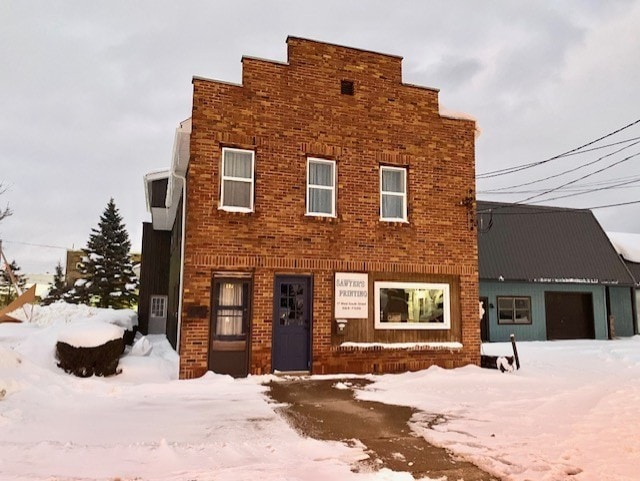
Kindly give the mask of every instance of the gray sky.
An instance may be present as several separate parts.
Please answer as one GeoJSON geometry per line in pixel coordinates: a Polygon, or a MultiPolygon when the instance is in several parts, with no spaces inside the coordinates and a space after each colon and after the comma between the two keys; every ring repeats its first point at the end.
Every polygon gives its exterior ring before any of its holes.
{"type": "MultiPolygon", "coordinates": [[[[64,247],[84,247],[110,197],[114,198],[129,231],[134,251],[140,251],[142,222],[147,219],[142,178],[146,172],[169,167],[174,131],[178,122],[190,116],[193,75],[240,82],[242,54],[286,61],[286,36],[292,35],[403,56],[404,82],[440,88],[440,102],[449,109],[468,112],[478,119],[482,134],[476,144],[477,173],[543,160],[581,145],[640,119],[640,0],[590,1],[583,0],[518,2],[514,1],[270,1],[48,1],[3,0],[0,6],[0,180],[10,189],[0,197],[0,206],[9,203],[15,214],[0,224],[0,233],[8,257],[16,260],[24,272],[52,272],[58,260],[65,261],[64,249],[28,246],[17,242],[64,247]]],[[[612,152],[612,148],[556,160],[541,167],[478,182],[478,191],[511,186],[572,168],[612,152]]],[[[640,200],[637,183],[625,187],[551,201],[549,205],[585,207],[640,200]]],[[[640,232],[640,204],[594,211],[605,230],[640,232]]],[[[626,150],[569,175],[519,189],[551,188],[608,165],[640,151],[625,142],[626,150]]],[[[582,181],[590,183],[640,176],[640,156],[582,181]]],[[[519,202],[533,193],[509,195],[485,194],[478,198],[519,202]]],[[[640,123],[602,143],[640,137],[640,123]]]]}

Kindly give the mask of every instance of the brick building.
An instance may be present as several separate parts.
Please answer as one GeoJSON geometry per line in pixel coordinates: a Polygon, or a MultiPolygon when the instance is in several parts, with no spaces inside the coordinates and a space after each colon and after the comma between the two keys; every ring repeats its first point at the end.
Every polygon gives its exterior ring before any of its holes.
{"type": "Polygon", "coordinates": [[[243,57],[242,84],[193,77],[193,116],[178,128],[171,169],[146,176],[147,199],[153,222],[144,227],[141,305],[163,295],[168,338],[179,348],[181,378],[197,377],[210,370],[239,376],[277,371],[344,372],[391,372],[422,369],[432,365],[452,367],[479,362],[478,276],[474,205],[474,120],[440,114],[438,90],[402,83],[401,57],[291,37],[287,38],[287,63],[243,57]]]}

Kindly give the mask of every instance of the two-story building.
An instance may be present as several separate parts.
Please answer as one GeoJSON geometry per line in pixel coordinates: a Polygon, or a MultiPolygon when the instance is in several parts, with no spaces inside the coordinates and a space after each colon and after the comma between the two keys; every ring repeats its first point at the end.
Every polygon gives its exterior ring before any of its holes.
{"type": "Polygon", "coordinates": [[[438,90],[402,83],[402,58],[289,36],[287,63],[243,56],[242,84],[194,77],[192,116],[178,127],[171,169],[147,175],[145,185],[152,222],[144,227],[141,291],[141,329],[160,324],[180,353],[180,377],[199,377],[208,370],[239,376],[272,372],[355,373],[415,370],[434,365],[450,367],[479,363],[480,339],[477,256],[474,203],[474,121],[464,116],[447,116],[439,109],[438,90]]]}

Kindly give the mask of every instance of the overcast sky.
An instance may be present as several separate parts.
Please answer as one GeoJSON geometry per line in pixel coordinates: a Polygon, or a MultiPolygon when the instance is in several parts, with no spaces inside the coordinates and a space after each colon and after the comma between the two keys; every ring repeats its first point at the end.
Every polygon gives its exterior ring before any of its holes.
{"type": "MultiPolygon", "coordinates": [[[[0,180],[8,189],[0,198],[0,206],[9,203],[15,215],[0,223],[0,233],[7,256],[22,266],[23,272],[52,272],[58,260],[65,261],[65,248],[83,248],[111,196],[124,218],[135,251],[141,251],[141,222],[151,219],[145,208],[143,174],[169,166],[176,124],[191,115],[192,75],[240,83],[242,55],[286,61],[286,36],[291,35],[403,56],[403,81],[440,89],[440,101],[447,109],[468,112],[477,118],[482,132],[476,143],[477,173],[544,160],[572,149],[640,119],[640,0],[504,1],[265,1],[49,1],[1,0],[0,11],[0,180]]],[[[640,152],[640,147],[626,142],[616,146],[625,150],[594,163],[614,147],[560,159],[510,175],[488,178],[478,182],[478,191],[509,187],[593,162],[592,167],[515,190],[550,189],[620,161],[618,165],[573,185],[607,186],[606,179],[633,180],[640,175],[640,157],[624,158],[640,152]]],[[[638,183],[548,202],[552,206],[587,207],[640,200],[638,183]]],[[[640,204],[593,211],[606,230],[640,233],[640,204]]],[[[596,145],[640,137],[639,123],[596,145]]],[[[491,193],[478,198],[520,202],[535,193],[508,194],[491,193]]]]}

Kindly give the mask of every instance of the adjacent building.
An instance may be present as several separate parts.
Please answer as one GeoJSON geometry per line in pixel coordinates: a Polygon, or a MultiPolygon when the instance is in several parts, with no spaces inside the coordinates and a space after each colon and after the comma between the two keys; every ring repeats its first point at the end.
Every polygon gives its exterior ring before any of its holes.
{"type": "Polygon", "coordinates": [[[620,336],[633,336],[637,331],[635,308],[634,279],[614,248],[591,211],[585,210],[477,201],[480,293],[485,312],[482,322],[482,339],[488,341],[507,341],[513,332],[518,340],[605,339],[620,336]]]}
{"type": "Polygon", "coordinates": [[[480,329],[478,310],[477,234],[475,230],[474,159],[475,121],[464,117],[441,114],[437,90],[403,83],[401,57],[297,38],[288,37],[286,63],[243,56],[242,84],[194,77],[192,116],[178,127],[170,169],[146,175],[145,186],[152,222],[144,225],[140,296],[140,329],[163,330],[180,353],[180,377],[199,377],[208,370],[239,376],[274,372],[355,373],[415,370],[434,365],[449,367],[480,363],[480,329]]]}

